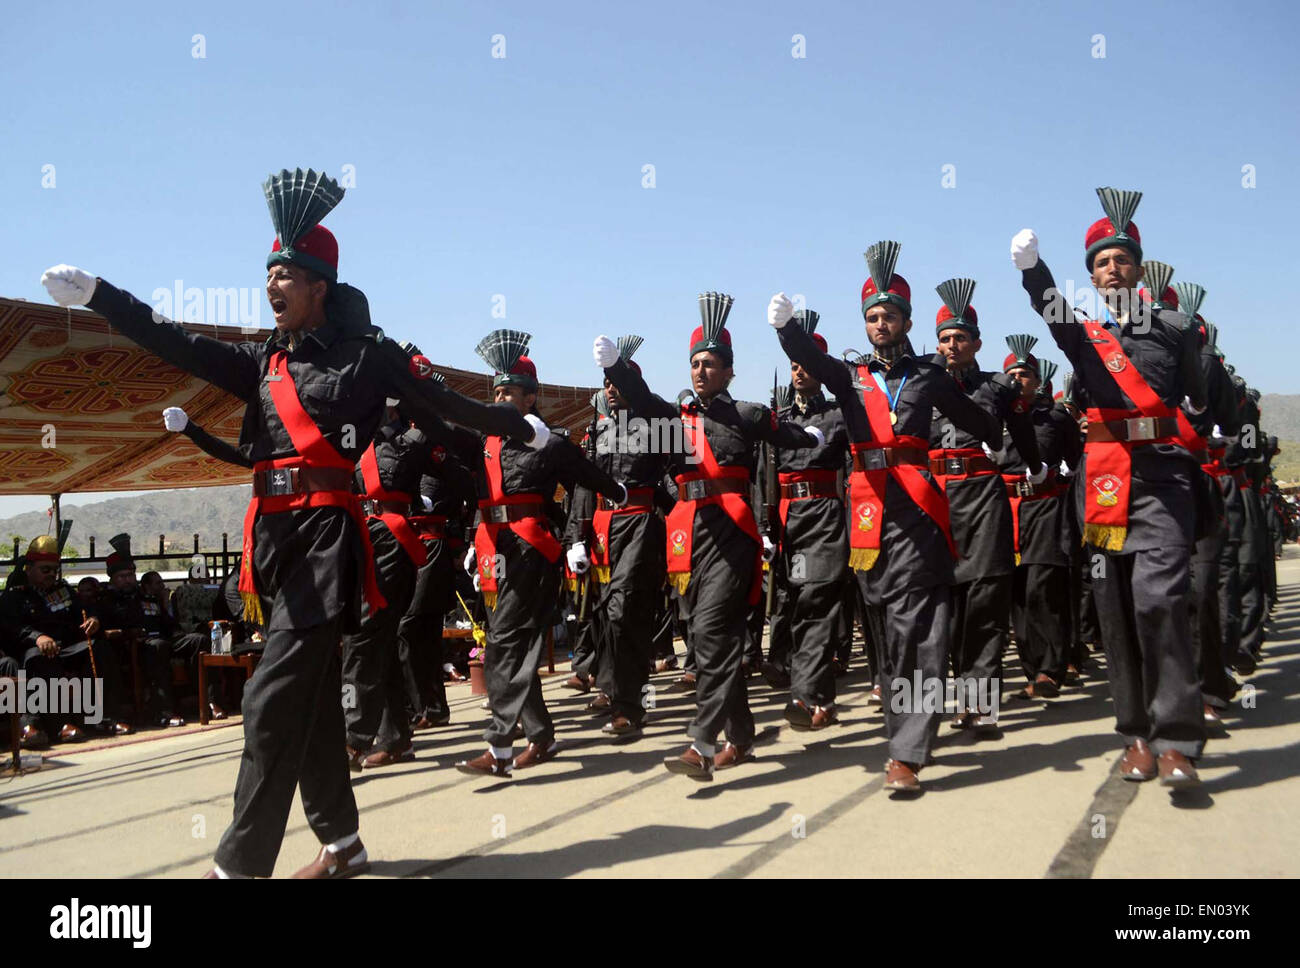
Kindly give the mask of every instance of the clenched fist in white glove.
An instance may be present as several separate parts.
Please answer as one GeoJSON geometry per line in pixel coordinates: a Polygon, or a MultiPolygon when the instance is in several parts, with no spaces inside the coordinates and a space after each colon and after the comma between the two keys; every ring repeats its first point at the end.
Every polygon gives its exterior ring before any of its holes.
{"type": "Polygon", "coordinates": [[[767,311],[768,321],[770,325],[778,330],[783,328],[791,320],[794,311],[792,303],[783,291],[772,296],[767,311]]]}
{"type": "Polygon", "coordinates": [[[481,591],[481,576],[475,571],[473,575],[473,587],[475,592],[477,593],[481,591]]]}
{"type": "Polygon", "coordinates": [[[1026,480],[1031,484],[1036,486],[1044,482],[1048,474],[1049,468],[1045,463],[1040,463],[1038,471],[1034,472],[1026,471],[1026,480]]]}
{"type": "Polygon", "coordinates": [[[571,546],[566,553],[568,568],[576,575],[582,575],[588,571],[589,563],[587,552],[584,543],[578,542],[571,546]]]}
{"type": "Polygon", "coordinates": [[[819,428],[815,426],[807,426],[803,429],[815,441],[818,446],[824,445],[826,441],[823,431],[819,428]]]}
{"type": "Polygon", "coordinates": [[[477,557],[475,547],[471,545],[467,551],[463,563],[463,567],[466,573],[477,575],[476,564],[477,557]]]}
{"type": "Polygon", "coordinates": [[[85,305],[91,300],[97,284],[96,278],[73,266],[62,264],[47,269],[42,275],[41,282],[55,302],[61,306],[85,305]]]}
{"type": "Polygon", "coordinates": [[[186,413],[182,408],[174,407],[168,407],[163,411],[164,423],[166,430],[173,432],[180,432],[185,430],[188,424],[188,417],[186,413]]]}
{"type": "Polygon", "coordinates": [[[1033,268],[1039,262],[1038,241],[1036,235],[1031,229],[1026,228],[1017,233],[1013,238],[1011,244],[1011,253],[1014,265],[1017,269],[1026,270],[1033,268]]]}
{"type": "Polygon", "coordinates": [[[597,365],[603,369],[613,366],[619,357],[617,346],[613,340],[602,334],[595,339],[593,346],[593,357],[597,365]]]}
{"type": "Polygon", "coordinates": [[[539,450],[543,448],[548,441],[551,434],[548,427],[540,418],[533,414],[527,414],[524,419],[534,428],[534,436],[526,445],[532,449],[539,450]]]}
{"type": "Polygon", "coordinates": [[[776,549],[774,544],[768,535],[764,534],[762,537],[763,548],[762,555],[763,562],[771,562],[775,554],[776,549]]]}

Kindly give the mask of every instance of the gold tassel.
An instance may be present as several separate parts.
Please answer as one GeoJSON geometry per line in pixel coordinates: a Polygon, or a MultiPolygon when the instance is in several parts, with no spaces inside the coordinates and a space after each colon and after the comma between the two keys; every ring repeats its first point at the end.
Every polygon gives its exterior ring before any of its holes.
{"type": "Polygon", "coordinates": [[[566,577],[566,583],[569,591],[574,594],[578,593],[580,582],[579,578],[570,578],[566,577]]]}
{"type": "Polygon", "coordinates": [[[498,592],[494,591],[484,591],[481,593],[484,603],[488,609],[496,609],[498,592]]]}
{"type": "Polygon", "coordinates": [[[850,550],[849,565],[854,571],[869,571],[876,563],[879,556],[879,549],[861,548],[854,548],[850,550]]]}
{"type": "Polygon", "coordinates": [[[1017,567],[1021,564],[1022,556],[1020,552],[1015,552],[1014,557],[1014,562],[1017,567]]]}
{"type": "Polygon", "coordinates": [[[259,594],[255,592],[240,592],[240,596],[243,602],[243,618],[249,623],[259,626],[265,624],[259,594]]]}
{"type": "Polygon", "coordinates": [[[668,583],[676,590],[679,595],[684,595],[692,573],[688,572],[668,572],[668,583]]]}
{"type": "Polygon", "coordinates": [[[1101,550],[1115,552],[1121,551],[1125,542],[1127,531],[1126,527],[1095,524],[1084,524],[1083,540],[1085,544],[1090,544],[1101,550]]]}
{"type": "Polygon", "coordinates": [[[610,580],[611,566],[605,565],[595,565],[592,570],[593,579],[598,583],[604,584],[608,584],[610,580]]]}

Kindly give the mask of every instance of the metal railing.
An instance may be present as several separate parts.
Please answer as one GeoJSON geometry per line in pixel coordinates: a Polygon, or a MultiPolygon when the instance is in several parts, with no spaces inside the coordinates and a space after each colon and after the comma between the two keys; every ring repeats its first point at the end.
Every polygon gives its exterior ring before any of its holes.
{"type": "MultiPolygon", "coordinates": [[[[142,549],[133,549],[133,556],[138,560],[153,562],[176,562],[182,566],[175,570],[187,571],[195,554],[204,555],[209,581],[215,583],[223,582],[234,569],[238,568],[241,555],[240,549],[232,551],[229,547],[229,535],[224,531],[221,536],[221,550],[201,550],[200,533],[192,533],[192,551],[166,551],[166,534],[158,534],[158,550],[156,554],[142,549]]],[[[89,539],[89,554],[61,558],[61,568],[86,564],[107,564],[108,556],[96,556],[96,539],[92,535],[89,539]]],[[[0,584],[6,574],[17,566],[24,551],[19,539],[15,538],[10,559],[0,561],[0,584]]]]}

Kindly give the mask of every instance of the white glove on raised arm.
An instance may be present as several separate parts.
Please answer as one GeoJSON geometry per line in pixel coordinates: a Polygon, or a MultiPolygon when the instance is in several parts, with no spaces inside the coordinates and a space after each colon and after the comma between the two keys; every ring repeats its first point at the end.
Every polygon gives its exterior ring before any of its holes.
{"type": "Polygon", "coordinates": [[[476,551],[475,547],[471,545],[467,550],[463,563],[464,570],[469,574],[477,574],[476,567],[476,551]]]}
{"type": "Polygon", "coordinates": [[[186,413],[182,408],[174,407],[168,407],[163,412],[164,424],[167,431],[174,432],[180,432],[185,430],[188,424],[188,417],[186,413]]]}
{"type": "Polygon", "coordinates": [[[535,415],[531,414],[527,414],[524,419],[534,428],[534,438],[526,444],[532,449],[539,450],[543,448],[548,441],[551,434],[545,422],[535,415]]]}
{"type": "Polygon", "coordinates": [[[595,339],[593,346],[593,357],[597,365],[603,369],[613,366],[619,356],[616,343],[608,337],[602,334],[595,339]]]}
{"type": "Polygon", "coordinates": [[[819,428],[815,426],[806,426],[804,429],[806,433],[814,439],[819,446],[825,445],[825,437],[823,431],[819,428]]]}
{"type": "Polygon", "coordinates": [[[577,542],[568,549],[566,556],[568,567],[576,576],[588,572],[589,562],[584,542],[577,542]]]}
{"type": "Polygon", "coordinates": [[[1039,262],[1038,241],[1036,235],[1031,229],[1026,228],[1017,233],[1013,238],[1011,244],[1011,254],[1015,268],[1022,270],[1032,269],[1039,262]]]}
{"type": "Polygon", "coordinates": [[[65,306],[86,305],[93,296],[97,283],[96,278],[74,266],[61,264],[49,268],[42,275],[41,282],[58,305],[65,306]]]}
{"type": "Polygon", "coordinates": [[[771,326],[778,330],[783,328],[789,322],[793,315],[793,305],[783,291],[772,296],[767,311],[768,321],[771,326]]]}
{"type": "Polygon", "coordinates": [[[768,535],[764,534],[762,537],[763,548],[762,555],[763,562],[771,562],[775,554],[775,546],[768,535]]]}

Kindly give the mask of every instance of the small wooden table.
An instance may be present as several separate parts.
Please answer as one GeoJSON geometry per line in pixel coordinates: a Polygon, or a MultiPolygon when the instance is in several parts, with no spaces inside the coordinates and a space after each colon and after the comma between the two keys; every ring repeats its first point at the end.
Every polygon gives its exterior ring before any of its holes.
{"type": "Polygon", "coordinates": [[[200,725],[205,725],[209,722],[210,714],[206,688],[206,671],[209,667],[218,668],[235,668],[243,670],[246,680],[252,675],[261,654],[257,652],[246,652],[238,655],[201,653],[199,657],[198,672],[198,700],[200,725]]]}

